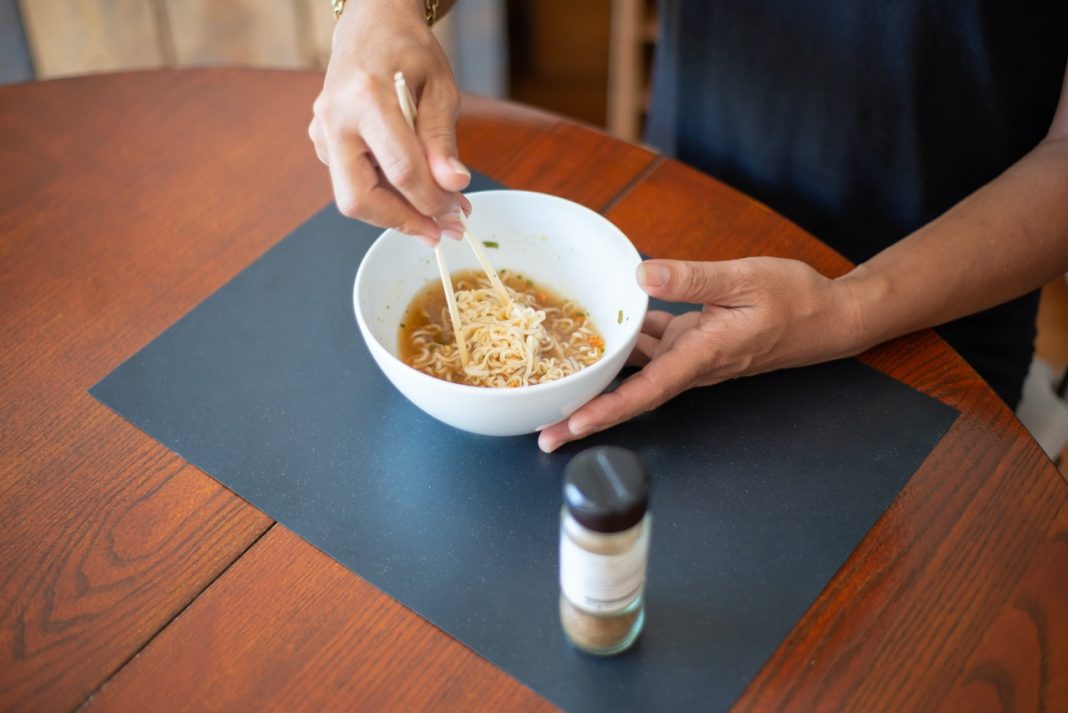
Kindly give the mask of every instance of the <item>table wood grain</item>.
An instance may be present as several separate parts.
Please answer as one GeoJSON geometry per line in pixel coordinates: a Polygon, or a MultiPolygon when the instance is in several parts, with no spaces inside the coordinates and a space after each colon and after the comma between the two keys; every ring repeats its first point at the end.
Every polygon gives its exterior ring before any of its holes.
{"type": "MultiPolygon", "coordinates": [[[[209,70],[111,75],[0,88],[0,469],[0,710],[250,709],[550,709],[548,702],[255,509],[89,397],[88,389],[330,200],[328,177],[307,143],[305,129],[321,78],[316,73],[209,70]]],[[[960,410],[961,416],[748,687],[738,710],[1068,710],[1068,486],[1004,405],[966,364],[930,331],[882,345],[861,357],[865,362],[960,410]]],[[[458,129],[463,159],[473,167],[511,186],[556,193],[604,212],[646,252],[660,256],[714,260],[762,253],[804,259],[829,276],[848,270],[849,262],[763,205],[685,166],[551,115],[505,103],[467,97],[458,129]]]]}

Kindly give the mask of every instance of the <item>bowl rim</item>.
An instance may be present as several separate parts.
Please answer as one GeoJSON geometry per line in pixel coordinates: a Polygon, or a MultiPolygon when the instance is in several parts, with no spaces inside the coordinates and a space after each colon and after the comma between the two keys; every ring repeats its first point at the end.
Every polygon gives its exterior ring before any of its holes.
{"type": "MultiPolygon", "coordinates": [[[[427,374],[407,364],[377,339],[367,323],[360,308],[359,289],[365,274],[365,267],[376,250],[382,249],[383,240],[391,233],[402,235],[398,230],[390,228],[379,234],[361,259],[353,285],[353,307],[359,330],[365,341],[374,341],[386,357],[410,372],[417,380],[432,384],[434,388],[442,388],[455,393],[480,394],[487,398],[500,398],[535,392],[542,393],[561,388],[580,377],[588,379],[607,368],[609,352],[605,352],[597,362],[574,373],[552,381],[532,385],[513,387],[483,387],[447,381],[427,374]]],[[[642,256],[627,235],[602,214],[574,201],[550,194],[535,191],[512,189],[493,189],[464,193],[467,197],[499,194],[516,195],[528,195],[563,203],[591,214],[609,227],[610,231],[620,238],[640,264],[642,256]]],[[[641,293],[641,318],[629,327],[618,349],[622,349],[640,332],[648,306],[649,296],[638,288],[641,293]]],[[[415,239],[405,235],[405,239],[415,239]]]]}

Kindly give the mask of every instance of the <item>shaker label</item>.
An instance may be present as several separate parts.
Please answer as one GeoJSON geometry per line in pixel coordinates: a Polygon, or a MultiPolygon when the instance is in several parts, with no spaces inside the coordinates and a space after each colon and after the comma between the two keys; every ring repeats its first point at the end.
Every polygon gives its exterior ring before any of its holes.
{"type": "Polygon", "coordinates": [[[608,555],[593,553],[579,546],[569,537],[562,537],[560,541],[560,582],[563,593],[576,607],[590,612],[606,614],[621,611],[631,604],[641,592],[645,581],[649,538],[643,535],[627,553],[608,555]]]}

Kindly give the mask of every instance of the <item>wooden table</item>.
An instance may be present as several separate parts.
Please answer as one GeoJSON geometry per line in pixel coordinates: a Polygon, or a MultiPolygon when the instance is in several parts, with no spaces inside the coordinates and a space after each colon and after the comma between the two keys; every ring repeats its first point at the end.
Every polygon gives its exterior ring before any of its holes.
{"type": "MultiPolygon", "coordinates": [[[[209,708],[550,709],[548,702],[306,543],[89,397],[88,389],[330,200],[328,179],[304,134],[320,74],[213,70],[112,75],[0,88],[0,634],[0,710],[209,708]]],[[[943,341],[926,331],[864,354],[864,361],[961,410],[961,417],[745,691],[737,709],[1068,710],[1068,486],[1007,409],[943,341]]],[[[469,97],[459,127],[462,156],[471,166],[511,186],[556,193],[603,212],[650,254],[703,260],[767,254],[804,259],[830,276],[848,270],[844,259],[769,209],[682,165],[548,114],[469,97]]]]}

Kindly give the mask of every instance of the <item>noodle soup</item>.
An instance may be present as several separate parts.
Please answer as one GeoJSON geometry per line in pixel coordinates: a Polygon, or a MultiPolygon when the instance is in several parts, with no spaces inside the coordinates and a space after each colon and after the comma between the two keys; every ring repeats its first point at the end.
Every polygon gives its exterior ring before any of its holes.
{"type": "Polygon", "coordinates": [[[401,323],[397,353],[405,363],[422,372],[447,381],[477,386],[504,388],[545,383],[575,373],[599,360],[604,354],[604,341],[594,328],[585,310],[575,302],[564,299],[511,271],[501,269],[500,276],[513,302],[511,308],[502,305],[485,274],[477,269],[454,272],[452,279],[460,315],[461,333],[469,352],[470,360],[466,373],[462,366],[441,283],[431,283],[419,292],[409,306],[401,323]]]}

